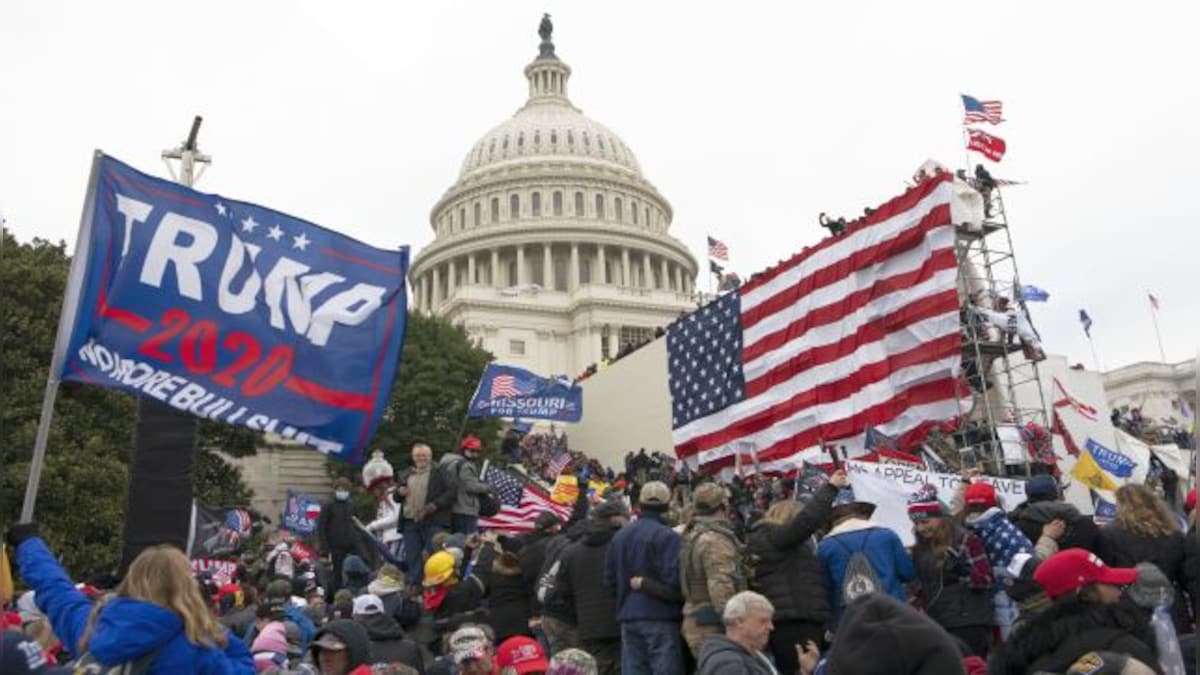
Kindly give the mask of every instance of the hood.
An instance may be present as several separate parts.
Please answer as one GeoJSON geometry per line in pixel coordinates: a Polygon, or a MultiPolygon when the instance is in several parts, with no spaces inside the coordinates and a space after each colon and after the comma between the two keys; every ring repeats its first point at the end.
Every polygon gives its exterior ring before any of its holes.
{"type": "Polygon", "coordinates": [[[121,663],[134,660],[160,648],[183,631],[182,619],[173,612],[157,605],[142,601],[119,597],[111,600],[101,609],[95,629],[88,643],[88,649],[101,663],[121,663]]]}
{"type": "Polygon", "coordinates": [[[843,521],[831,529],[827,535],[829,537],[878,527],[879,526],[869,520],[860,518],[850,518],[843,521]]]}
{"type": "Polygon", "coordinates": [[[734,652],[738,658],[754,658],[752,654],[742,645],[721,634],[717,634],[710,637],[705,638],[702,644],[697,666],[699,671],[703,671],[708,660],[719,654],[734,652]]]}
{"type": "Polygon", "coordinates": [[[952,638],[935,622],[911,607],[886,594],[869,594],[854,601],[846,607],[829,655],[829,672],[862,675],[905,673],[916,675],[939,675],[963,672],[961,653],[952,638]],[[888,654],[889,658],[880,660],[878,654],[888,654]],[[864,649],[863,645],[871,645],[871,649],[864,649]]]}
{"type": "Polygon", "coordinates": [[[492,565],[492,572],[501,576],[513,577],[520,576],[522,572],[520,561],[514,553],[504,552],[495,558],[492,565]]]}
{"type": "Polygon", "coordinates": [[[1054,653],[1066,642],[1076,640],[1080,635],[1097,630],[1118,630],[1129,634],[1148,645],[1156,644],[1147,614],[1126,598],[1114,605],[1086,605],[1073,598],[1063,598],[1019,628],[1010,638],[1004,648],[1009,663],[1022,665],[1027,668],[1040,658],[1054,653]]]}
{"type": "Polygon", "coordinates": [[[462,455],[455,452],[446,452],[437,463],[438,468],[448,467],[453,463],[460,460],[469,461],[462,455]]]}
{"type": "Polygon", "coordinates": [[[583,539],[584,544],[591,547],[596,547],[605,545],[610,541],[621,526],[604,521],[592,521],[589,524],[583,539]]]}
{"type": "Polygon", "coordinates": [[[374,614],[356,617],[355,621],[365,629],[370,640],[375,641],[404,639],[405,634],[401,626],[392,618],[384,614],[374,614]]]}
{"type": "MultiPolygon", "coordinates": [[[[350,658],[349,667],[354,668],[360,665],[367,664],[370,660],[370,644],[368,635],[364,627],[352,620],[345,619],[333,620],[316,634],[314,642],[319,641],[325,634],[333,634],[347,644],[350,658]]],[[[310,647],[315,660],[317,647],[310,647]]]]}
{"type": "Polygon", "coordinates": [[[986,511],[979,513],[967,514],[964,519],[965,524],[969,527],[974,527],[994,517],[1005,517],[1004,511],[999,507],[989,507],[986,511]]]}
{"type": "Polygon", "coordinates": [[[1053,501],[1044,501],[1024,504],[1014,514],[1018,520],[1026,520],[1043,525],[1055,519],[1062,519],[1070,523],[1080,516],[1078,509],[1069,503],[1053,501]]]}

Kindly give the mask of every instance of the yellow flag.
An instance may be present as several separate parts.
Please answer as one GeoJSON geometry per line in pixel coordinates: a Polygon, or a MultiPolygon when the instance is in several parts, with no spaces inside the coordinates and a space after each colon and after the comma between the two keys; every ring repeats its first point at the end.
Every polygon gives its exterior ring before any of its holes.
{"type": "Polygon", "coordinates": [[[1082,449],[1075,465],[1071,472],[1072,476],[1092,489],[1114,491],[1119,487],[1097,463],[1088,450],[1082,449]]]}
{"type": "Polygon", "coordinates": [[[6,547],[0,544],[0,607],[9,604],[13,598],[14,594],[14,585],[6,547]]]}
{"type": "Polygon", "coordinates": [[[589,491],[593,491],[597,497],[603,497],[609,489],[610,487],[607,482],[599,480],[589,480],[588,487],[589,491]]]}
{"type": "Polygon", "coordinates": [[[551,500],[559,504],[573,504],[577,499],[579,495],[579,487],[577,477],[567,474],[566,475],[560,474],[557,478],[553,489],[550,496],[551,500]]]}

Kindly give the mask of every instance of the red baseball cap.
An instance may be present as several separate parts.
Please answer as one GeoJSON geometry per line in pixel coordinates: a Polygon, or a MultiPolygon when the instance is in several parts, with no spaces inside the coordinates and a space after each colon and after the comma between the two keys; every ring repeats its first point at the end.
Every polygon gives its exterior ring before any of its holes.
{"type": "Polygon", "coordinates": [[[496,650],[496,662],[498,667],[502,669],[507,667],[512,668],[520,675],[531,673],[543,672],[548,669],[549,664],[541,645],[535,640],[526,636],[513,636],[499,644],[496,650]]]}
{"type": "Polygon", "coordinates": [[[477,450],[481,449],[481,443],[480,439],[472,435],[468,435],[462,439],[461,446],[462,449],[477,450]]]}
{"type": "Polygon", "coordinates": [[[1185,500],[1185,508],[1188,513],[1195,509],[1197,501],[1197,491],[1195,487],[1187,493],[1185,500]]]}
{"type": "Polygon", "coordinates": [[[997,495],[994,486],[985,482],[976,482],[967,486],[964,492],[964,501],[967,506],[981,506],[992,507],[997,506],[997,495]]]}
{"type": "Polygon", "coordinates": [[[1081,548],[1072,548],[1060,552],[1047,559],[1038,566],[1034,573],[1034,578],[1044,589],[1048,597],[1055,598],[1080,589],[1090,584],[1101,583],[1123,586],[1135,583],[1138,571],[1134,568],[1113,568],[1108,566],[1095,554],[1081,548]]]}

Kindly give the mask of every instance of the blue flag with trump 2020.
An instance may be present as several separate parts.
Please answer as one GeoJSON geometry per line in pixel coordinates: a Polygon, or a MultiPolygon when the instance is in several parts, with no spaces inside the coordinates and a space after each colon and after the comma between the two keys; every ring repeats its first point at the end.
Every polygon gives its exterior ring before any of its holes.
{"type": "Polygon", "coordinates": [[[578,422],[582,415],[582,389],[563,378],[546,378],[521,368],[488,363],[468,410],[468,417],[507,417],[527,419],[542,419],[563,422],[578,422]]]}
{"type": "Polygon", "coordinates": [[[87,256],[77,291],[78,303],[64,360],[63,379],[106,386],[153,398],[191,414],[282,436],[344,461],[359,463],[386,405],[405,335],[408,248],[381,250],[298,218],[259,205],[199,191],[151,176],[98,152],[89,188],[77,254],[87,256]]]}

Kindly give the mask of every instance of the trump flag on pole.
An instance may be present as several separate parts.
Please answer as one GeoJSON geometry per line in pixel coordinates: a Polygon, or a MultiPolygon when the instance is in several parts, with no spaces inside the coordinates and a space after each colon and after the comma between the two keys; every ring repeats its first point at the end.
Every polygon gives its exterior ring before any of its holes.
{"type": "Polygon", "coordinates": [[[488,363],[481,378],[480,383],[468,409],[468,417],[501,417],[545,419],[564,422],[578,422],[582,414],[582,391],[580,387],[556,378],[546,378],[524,369],[488,363]]]}
{"type": "Polygon", "coordinates": [[[195,415],[276,434],[345,461],[358,462],[380,419],[394,377],[405,332],[407,249],[381,250],[300,219],[258,205],[201,192],[144,174],[108,156],[98,157],[78,252],[86,257],[78,297],[63,368],[62,379],[98,384],[153,398],[195,415]]]}

